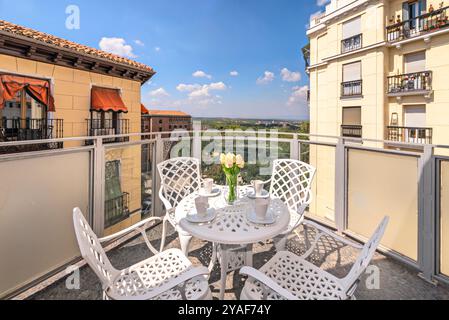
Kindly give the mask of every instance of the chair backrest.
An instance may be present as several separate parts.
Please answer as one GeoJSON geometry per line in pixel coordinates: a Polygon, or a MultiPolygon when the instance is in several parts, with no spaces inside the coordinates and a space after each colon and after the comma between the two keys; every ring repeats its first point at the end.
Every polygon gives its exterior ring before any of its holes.
{"type": "Polygon", "coordinates": [[[109,287],[112,283],[113,278],[118,272],[111,264],[104,251],[97,237],[87,222],[79,208],[75,208],[73,212],[73,217],[75,233],[82,256],[100,279],[104,290],[109,287]]]}
{"type": "Polygon", "coordinates": [[[273,171],[271,181],[270,194],[282,200],[287,205],[289,209],[297,212],[299,211],[299,207],[309,201],[311,196],[311,185],[316,172],[316,170],[313,166],[297,160],[285,159],[278,160],[275,160],[273,164],[273,171]]]}
{"type": "Polygon", "coordinates": [[[351,289],[365,271],[369,265],[382,239],[388,225],[389,221],[389,217],[385,217],[380,224],[370,239],[365,245],[362,250],[357,260],[351,269],[348,275],[344,278],[345,288],[347,291],[351,289]]]}
{"type": "MultiPolygon", "coordinates": [[[[200,161],[194,158],[181,157],[183,158],[173,158],[158,164],[158,170],[161,180],[162,192],[165,199],[171,204],[172,208],[175,208],[183,198],[192,193],[199,190],[201,186],[200,161]]],[[[170,207],[165,209],[171,209],[170,207]]]]}

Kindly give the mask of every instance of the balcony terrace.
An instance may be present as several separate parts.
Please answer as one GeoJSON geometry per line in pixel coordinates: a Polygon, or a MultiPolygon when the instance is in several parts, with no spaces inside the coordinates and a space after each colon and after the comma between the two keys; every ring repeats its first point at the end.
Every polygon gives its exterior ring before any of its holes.
{"type": "Polygon", "coordinates": [[[404,21],[386,27],[387,41],[391,42],[395,42],[403,40],[409,39],[423,35],[430,35],[434,32],[445,29],[449,26],[448,13],[449,7],[445,7],[433,11],[429,13],[424,14],[412,19],[404,21]]]}
{"type": "MultiPolygon", "coordinates": [[[[167,133],[147,134],[127,134],[124,142],[103,144],[103,142],[122,137],[106,136],[85,137],[13,143],[17,145],[63,143],[65,149],[24,153],[20,155],[0,155],[0,171],[4,184],[1,212],[5,218],[0,226],[4,241],[0,242],[0,250],[5,253],[0,266],[0,274],[7,274],[0,283],[0,296],[4,298],[29,299],[72,299],[89,300],[102,298],[101,284],[92,270],[81,260],[73,229],[72,211],[75,206],[81,208],[95,233],[100,237],[109,236],[112,230],[123,230],[146,216],[161,217],[166,213],[157,193],[161,185],[156,165],[166,160],[182,156],[200,159],[203,178],[211,177],[220,185],[225,181],[215,155],[226,150],[244,155],[247,164],[241,175],[241,185],[249,184],[251,180],[270,178],[274,159],[296,159],[316,166],[317,171],[312,190],[314,197],[306,213],[306,219],[340,232],[345,238],[364,243],[384,216],[390,216],[390,223],[377,254],[372,261],[372,268],[364,274],[355,293],[357,299],[449,299],[449,259],[448,253],[449,215],[449,202],[442,190],[447,187],[449,172],[449,146],[422,145],[423,150],[419,152],[392,150],[381,147],[386,141],[363,140],[363,145],[346,143],[351,138],[284,133],[243,131],[225,132],[195,130],[191,132],[176,131],[167,140],[161,137],[167,133]],[[80,267],[80,288],[70,287],[74,266],[80,267]],[[372,283],[370,276],[379,272],[379,287],[372,283]],[[121,165],[112,166],[113,160],[121,165]]],[[[360,251],[330,237],[323,237],[309,258],[312,263],[340,278],[347,274],[360,251]]],[[[109,257],[116,268],[123,268],[152,256],[138,232],[130,232],[119,239],[106,243],[109,257]]],[[[300,227],[289,238],[286,249],[297,254],[305,253],[316,235],[314,229],[300,227]]],[[[194,238],[189,256],[193,264],[207,266],[211,255],[211,244],[194,238]]],[[[271,239],[254,244],[254,267],[259,268],[276,253],[271,239]]],[[[236,271],[228,274],[225,299],[239,299],[245,278],[236,271]]],[[[161,241],[162,225],[154,223],[145,231],[154,247],[158,248],[161,241]]],[[[220,272],[216,265],[209,279],[214,299],[218,297],[220,272]]],[[[181,246],[176,232],[170,227],[166,244],[168,248],[181,246]]],[[[406,148],[408,143],[396,142],[406,148]]],[[[0,143],[2,148],[12,143],[0,143]]]]}

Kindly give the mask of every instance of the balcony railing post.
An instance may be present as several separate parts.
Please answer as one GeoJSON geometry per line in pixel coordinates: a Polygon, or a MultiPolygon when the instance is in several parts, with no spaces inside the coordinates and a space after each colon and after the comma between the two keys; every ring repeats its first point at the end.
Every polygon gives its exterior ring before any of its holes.
{"type": "Polygon", "coordinates": [[[347,196],[346,179],[346,150],[343,138],[339,138],[336,146],[335,153],[335,198],[334,202],[335,218],[335,225],[339,232],[343,232],[346,228],[346,216],[345,209],[347,196]]]}
{"type": "Polygon", "coordinates": [[[435,203],[436,197],[435,193],[436,175],[434,155],[434,149],[432,145],[424,145],[424,151],[419,162],[419,195],[418,199],[419,203],[418,226],[418,262],[421,268],[421,272],[420,276],[428,282],[434,282],[433,278],[436,273],[436,228],[435,203]]]}
{"type": "Polygon", "coordinates": [[[93,194],[92,200],[91,219],[91,225],[93,226],[93,230],[99,237],[103,236],[105,221],[104,206],[105,208],[105,149],[103,143],[102,138],[97,138],[94,145],[93,160],[93,188],[92,186],[93,194]]]}
{"type": "Polygon", "coordinates": [[[193,138],[192,147],[192,157],[202,161],[202,153],[201,132],[201,122],[195,121],[193,124],[193,135],[192,140],[193,138]]]}
{"type": "Polygon", "coordinates": [[[154,155],[153,164],[153,202],[154,206],[153,207],[153,211],[154,215],[159,217],[164,216],[164,209],[163,204],[158,195],[161,187],[161,180],[157,169],[157,165],[165,160],[164,157],[164,142],[161,134],[157,134],[155,142],[153,146],[154,150],[153,155],[154,155]]]}
{"type": "Polygon", "coordinates": [[[296,160],[300,160],[299,155],[299,146],[298,135],[296,134],[294,134],[292,139],[290,142],[290,158],[296,160]]]}

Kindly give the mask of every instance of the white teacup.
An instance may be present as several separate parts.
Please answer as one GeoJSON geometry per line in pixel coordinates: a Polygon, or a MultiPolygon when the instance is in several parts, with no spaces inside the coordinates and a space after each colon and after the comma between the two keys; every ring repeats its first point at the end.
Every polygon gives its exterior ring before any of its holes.
{"type": "Polygon", "coordinates": [[[203,185],[205,193],[207,194],[211,194],[213,189],[214,181],[213,179],[204,179],[203,181],[203,185]]]}
{"type": "Polygon", "coordinates": [[[198,216],[204,217],[208,214],[207,213],[209,207],[208,198],[203,196],[200,196],[195,199],[195,204],[198,216]]]}
{"type": "Polygon", "coordinates": [[[269,199],[256,199],[255,202],[255,210],[257,218],[261,220],[265,220],[267,216],[268,211],[271,200],[269,199]]]}
{"type": "Polygon", "coordinates": [[[256,197],[260,197],[262,194],[264,187],[264,181],[259,180],[255,180],[251,182],[251,183],[254,189],[255,195],[256,197]]]}

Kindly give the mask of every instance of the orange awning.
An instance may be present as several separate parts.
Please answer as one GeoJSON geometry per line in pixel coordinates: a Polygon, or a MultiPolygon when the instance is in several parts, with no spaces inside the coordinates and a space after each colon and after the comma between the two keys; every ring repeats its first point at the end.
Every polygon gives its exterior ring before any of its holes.
{"type": "Polygon", "coordinates": [[[149,114],[149,112],[147,108],[142,104],[141,105],[141,114],[145,114],[145,115],[149,114]]]}
{"type": "Polygon", "coordinates": [[[123,101],[120,96],[119,90],[115,89],[106,88],[98,87],[92,87],[91,96],[91,111],[107,111],[122,112],[127,113],[128,111],[123,101]]]}
{"type": "Polygon", "coordinates": [[[48,107],[48,112],[54,112],[55,110],[54,99],[51,93],[50,82],[47,80],[26,77],[14,75],[9,75],[5,74],[0,76],[0,109],[3,108],[6,101],[15,99],[17,93],[22,90],[25,90],[27,94],[41,103],[48,107]]]}

